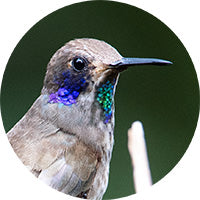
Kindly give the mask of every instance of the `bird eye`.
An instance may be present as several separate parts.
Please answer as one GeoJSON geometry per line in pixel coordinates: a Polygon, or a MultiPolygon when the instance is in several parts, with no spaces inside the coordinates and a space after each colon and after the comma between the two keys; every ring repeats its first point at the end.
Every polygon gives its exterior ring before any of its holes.
{"type": "Polygon", "coordinates": [[[86,68],[87,63],[86,63],[85,59],[84,59],[80,57],[77,57],[73,59],[72,64],[73,68],[77,71],[79,71],[83,69],[85,66],[86,68]]]}

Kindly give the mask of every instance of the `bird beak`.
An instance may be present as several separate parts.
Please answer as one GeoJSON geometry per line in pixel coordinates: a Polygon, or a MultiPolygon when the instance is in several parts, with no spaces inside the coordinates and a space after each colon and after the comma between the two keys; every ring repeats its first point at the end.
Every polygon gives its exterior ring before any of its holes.
{"type": "Polygon", "coordinates": [[[123,71],[125,69],[129,66],[140,65],[165,65],[174,64],[171,62],[166,60],[154,58],[122,58],[122,59],[110,64],[109,67],[114,69],[115,68],[119,69],[123,71]]]}

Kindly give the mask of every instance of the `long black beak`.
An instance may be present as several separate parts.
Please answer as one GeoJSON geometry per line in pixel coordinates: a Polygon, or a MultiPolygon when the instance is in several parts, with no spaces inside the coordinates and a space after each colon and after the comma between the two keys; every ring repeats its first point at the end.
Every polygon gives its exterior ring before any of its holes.
{"type": "Polygon", "coordinates": [[[110,64],[110,67],[113,68],[121,68],[121,66],[125,66],[142,65],[165,65],[174,64],[171,62],[166,60],[154,58],[123,58],[120,60],[110,64]]]}

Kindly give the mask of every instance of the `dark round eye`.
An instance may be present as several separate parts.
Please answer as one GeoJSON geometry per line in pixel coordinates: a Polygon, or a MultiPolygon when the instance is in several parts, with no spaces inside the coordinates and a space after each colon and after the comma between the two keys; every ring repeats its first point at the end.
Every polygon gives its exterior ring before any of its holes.
{"type": "Polygon", "coordinates": [[[72,64],[74,69],[78,71],[82,70],[83,68],[84,70],[84,66],[85,68],[87,64],[85,60],[86,59],[84,59],[80,57],[77,57],[73,59],[72,64]]]}

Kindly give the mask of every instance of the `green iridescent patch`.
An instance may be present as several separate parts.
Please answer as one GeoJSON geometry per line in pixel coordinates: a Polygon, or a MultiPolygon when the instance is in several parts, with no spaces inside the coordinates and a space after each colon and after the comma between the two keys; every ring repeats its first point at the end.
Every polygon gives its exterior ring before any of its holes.
{"type": "Polygon", "coordinates": [[[108,123],[111,118],[112,114],[113,95],[114,84],[109,81],[106,82],[106,83],[101,86],[98,90],[97,97],[97,101],[100,103],[101,107],[103,110],[105,118],[104,122],[105,124],[108,123]]]}

